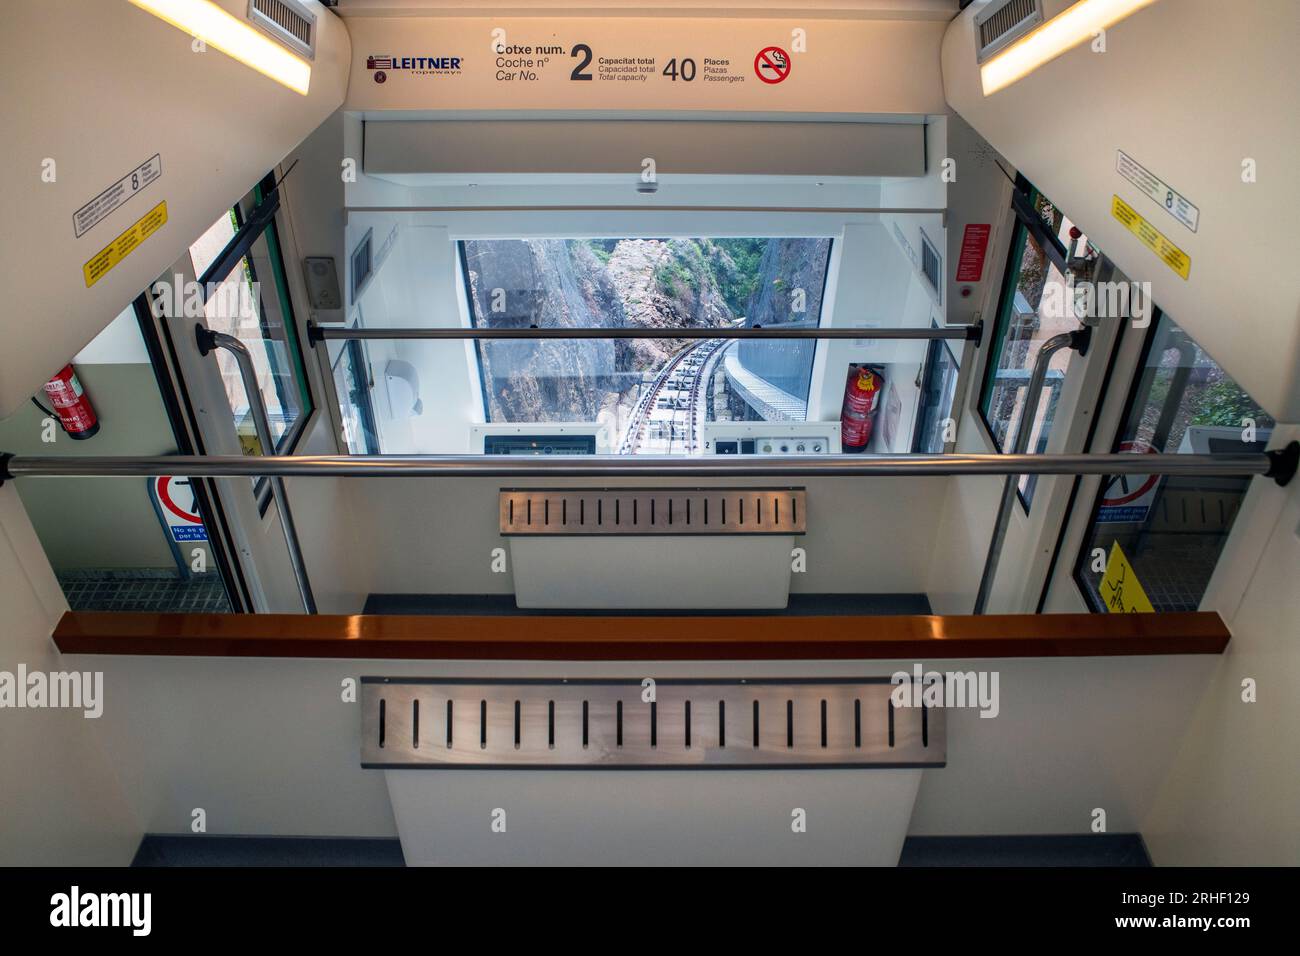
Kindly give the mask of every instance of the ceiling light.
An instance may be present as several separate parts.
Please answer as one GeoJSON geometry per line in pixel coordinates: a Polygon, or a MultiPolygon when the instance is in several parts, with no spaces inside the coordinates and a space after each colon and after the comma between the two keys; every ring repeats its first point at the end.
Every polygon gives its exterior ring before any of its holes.
{"type": "Polygon", "coordinates": [[[311,66],[248,24],[233,16],[210,0],[128,0],[134,5],[154,15],[298,93],[307,95],[310,83],[311,66]]]}
{"type": "Polygon", "coordinates": [[[988,96],[1014,83],[1044,64],[1091,38],[1156,0],[1079,0],[1075,4],[1038,27],[996,55],[980,68],[984,96],[988,96]]]}

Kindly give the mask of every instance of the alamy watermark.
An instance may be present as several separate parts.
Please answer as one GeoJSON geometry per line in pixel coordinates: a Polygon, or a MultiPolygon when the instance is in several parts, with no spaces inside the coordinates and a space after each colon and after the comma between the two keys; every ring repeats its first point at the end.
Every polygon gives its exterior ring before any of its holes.
{"type": "Polygon", "coordinates": [[[99,718],[103,712],[103,672],[56,672],[28,671],[26,664],[19,664],[16,672],[0,671],[0,709],[81,709],[84,717],[90,719],[99,718]]]}
{"type": "Polygon", "coordinates": [[[135,937],[148,936],[151,931],[151,894],[146,892],[101,893],[83,892],[74,884],[67,893],[56,893],[51,898],[50,926],[61,928],[94,927],[129,927],[135,937]]]}
{"type": "Polygon", "coordinates": [[[193,319],[216,318],[229,320],[240,326],[256,326],[259,322],[260,282],[249,279],[246,275],[221,281],[210,281],[204,284],[175,273],[171,280],[159,279],[149,288],[153,296],[152,307],[156,318],[188,318],[193,319]]]}
{"type": "Polygon", "coordinates": [[[1153,316],[1153,290],[1150,282],[1108,281],[1097,282],[1076,279],[1073,273],[1067,273],[1064,282],[1049,282],[1044,285],[1038,310],[1041,317],[1049,319],[1131,318],[1135,328],[1147,328],[1153,316]]]}
{"type": "Polygon", "coordinates": [[[890,697],[896,708],[913,707],[978,708],[980,718],[994,718],[1000,713],[999,671],[946,672],[924,671],[918,662],[911,672],[899,671],[891,675],[891,683],[895,685],[890,697]]]}

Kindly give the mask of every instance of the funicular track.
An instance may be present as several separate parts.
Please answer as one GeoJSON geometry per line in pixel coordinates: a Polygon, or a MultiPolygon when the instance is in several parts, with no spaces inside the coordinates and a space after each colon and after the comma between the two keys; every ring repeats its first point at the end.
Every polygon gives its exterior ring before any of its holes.
{"type": "Polygon", "coordinates": [[[717,349],[726,344],[724,340],[702,340],[689,345],[673,356],[659,371],[648,389],[638,400],[619,448],[619,454],[636,454],[642,452],[650,442],[660,440],[661,435],[650,435],[652,424],[668,424],[667,448],[654,450],[662,452],[682,450],[689,454],[698,452],[700,445],[700,425],[705,419],[703,404],[707,401],[705,368],[709,358],[717,349]],[[697,357],[699,362],[687,390],[671,385],[674,377],[682,373],[691,356],[697,357]],[[661,404],[666,400],[672,401],[671,409],[664,409],[661,404]],[[674,449],[673,444],[679,440],[685,445],[683,449],[674,449]],[[680,404],[683,390],[686,394],[685,405],[680,404]],[[664,418],[659,413],[665,410],[672,412],[664,418]]]}

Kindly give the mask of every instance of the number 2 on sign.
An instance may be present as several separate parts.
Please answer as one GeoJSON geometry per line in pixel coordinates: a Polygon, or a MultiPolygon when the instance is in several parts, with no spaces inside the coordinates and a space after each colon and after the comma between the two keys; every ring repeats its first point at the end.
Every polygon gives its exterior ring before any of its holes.
{"type": "Polygon", "coordinates": [[[572,48],[570,56],[575,58],[582,57],[571,72],[571,80],[578,81],[590,81],[594,78],[587,70],[593,59],[593,53],[591,47],[584,43],[579,43],[572,48]]]}

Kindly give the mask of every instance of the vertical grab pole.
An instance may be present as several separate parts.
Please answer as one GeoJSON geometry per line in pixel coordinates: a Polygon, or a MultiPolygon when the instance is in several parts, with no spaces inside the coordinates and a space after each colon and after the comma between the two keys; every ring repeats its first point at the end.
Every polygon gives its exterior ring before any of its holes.
{"type": "MultiPolygon", "coordinates": [[[[1064,348],[1085,352],[1090,336],[1090,326],[1075,331],[1056,335],[1044,342],[1037,354],[1027,391],[1025,406],[1017,426],[1012,454],[1023,455],[1027,451],[1033,422],[1037,412],[1051,359],[1056,352],[1064,348]]],[[[1008,475],[1004,480],[1004,486],[974,607],[973,614],[984,613],[998,567],[1018,487],[1019,475],[1008,475]]]]}
{"type": "MultiPolygon", "coordinates": [[[[251,354],[246,346],[238,339],[226,334],[209,330],[200,324],[196,326],[196,336],[200,353],[206,355],[216,348],[225,349],[235,357],[253,416],[255,427],[264,455],[274,456],[276,447],[265,405],[262,398],[251,354]]],[[[309,614],[318,613],[283,479],[276,476],[267,476],[275,500],[288,552],[304,611],[309,614]]]]}

